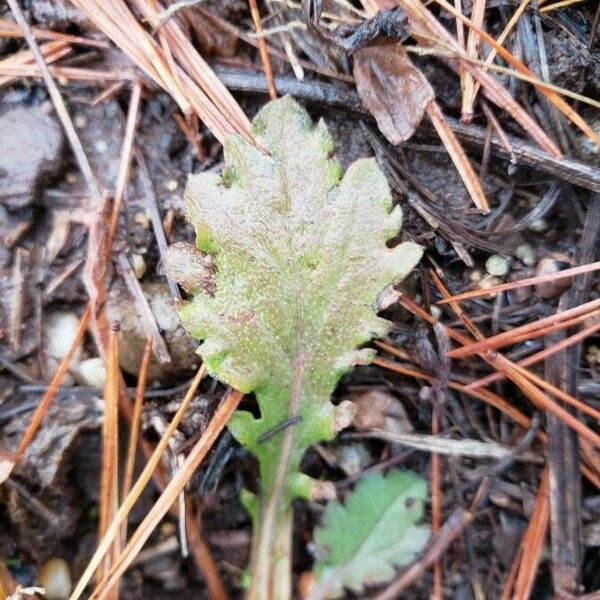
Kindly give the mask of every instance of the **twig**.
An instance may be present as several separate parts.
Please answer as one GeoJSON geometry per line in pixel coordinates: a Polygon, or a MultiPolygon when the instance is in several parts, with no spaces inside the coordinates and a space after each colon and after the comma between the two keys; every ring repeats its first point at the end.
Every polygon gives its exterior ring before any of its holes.
{"type": "MultiPolygon", "coordinates": [[[[548,174],[591,190],[600,192],[600,170],[584,163],[567,158],[557,159],[520,139],[507,135],[506,137],[513,152],[509,153],[504,147],[503,142],[498,136],[492,136],[492,152],[496,155],[511,160],[516,159],[517,163],[534,168],[540,172],[548,174]]],[[[277,76],[274,79],[276,88],[281,95],[290,94],[303,101],[352,113],[367,119],[373,118],[363,108],[355,91],[342,89],[337,85],[322,81],[317,85],[310,81],[301,82],[289,77],[277,76]]],[[[267,84],[263,74],[220,66],[214,68],[219,77],[228,88],[249,93],[267,94],[267,84]]],[[[477,125],[463,125],[458,120],[446,115],[445,119],[453,131],[463,142],[478,147],[483,147],[486,136],[485,129],[477,125]]]]}
{"type": "Polygon", "coordinates": [[[130,293],[133,298],[137,310],[141,317],[141,322],[147,336],[151,336],[153,341],[152,348],[156,357],[161,364],[166,364],[171,362],[171,357],[166,344],[161,334],[154,314],[152,310],[137,278],[136,278],[128,259],[122,251],[117,256],[117,269],[130,293]]]}
{"type": "Polygon", "coordinates": [[[204,0],[179,0],[172,4],[162,11],[158,16],[158,22],[153,28],[153,34],[155,34],[171,19],[179,12],[197,5],[204,0]]]}
{"type": "Polygon", "coordinates": [[[439,560],[450,544],[460,536],[464,529],[473,521],[474,514],[460,507],[454,511],[441,528],[432,538],[425,550],[423,557],[406,570],[387,588],[381,593],[375,596],[374,600],[394,600],[400,597],[401,593],[418,580],[435,562],[439,560]]]}
{"type": "Polygon", "coordinates": [[[24,248],[17,248],[11,276],[12,284],[12,288],[10,296],[10,304],[9,339],[10,345],[13,352],[17,352],[19,348],[21,339],[21,332],[23,321],[25,294],[26,287],[25,285],[26,277],[25,273],[28,269],[29,265],[30,251],[24,248]]]}
{"type": "MultiPolygon", "coordinates": [[[[158,208],[156,197],[143,154],[140,148],[135,147],[134,152],[137,164],[144,197],[146,210],[149,216],[151,221],[161,260],[164,260],[164,256],[167,248],[167,242],[162,222],[158,208]]],[[[176,301],[181,301],[181,295],[177,283],[171,279],[168,275],[165,274],[171,294],[176,301]]]]}

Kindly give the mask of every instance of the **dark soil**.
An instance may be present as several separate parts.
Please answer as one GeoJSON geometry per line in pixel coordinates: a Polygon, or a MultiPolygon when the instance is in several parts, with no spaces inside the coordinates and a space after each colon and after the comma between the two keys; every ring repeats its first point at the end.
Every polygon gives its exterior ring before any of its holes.
{"type": "MultiPolygon", "coordinates": [[[[505,114],[495,112],[506,131],[533,149],[530,160],[511,165],[499,144],[483,159],[487,119],[479,107],[475,110],[475,145],[464,141],[493,209],[484,217],[474,207],[443,145],[425,121],[411,139],[394,148],[386,142],[360,104],[351,84],[309,72],[297,95],[315,118],[324,117],[336,142],[337,155],[344,168],[358,157],[377,155],[405,212],[404,237],[425,245],[428,255],[404,289],[419,305],[427,307],[440,298],[428,270],[436,269],[451,292],[532,276],[544,265],[557,269],[600,260],[600,152],[575,128],[560,118],[571,164],[593,167],[583,185],[574,184],[567,160],[564,174],[536,155],[535,146],[505,114]],[[490,255],[500,255],[508,267],[502,276],[485,272],[490,255]]],[[[88,224],[93,207],[42,81],[21,77],[0,87],[0,449],[14,451],[59,361],[87,300],[81,272],[88,253],[88,224]]],[[[35,585],[40,566],[51,557],[65,558],[76,581],[94,549],[98,520],[102,394],[82,365],[97,370],[98,349],[89,335],[38,433],[10,480],[0,487],[0,557],[22,585],[35,585]]],[[[143,436],[155,443],[177,408],[198,363],[194,345],[178,322],[160,260],[151,214],[157,210],[169,243],[194,238],[191,226],[185,221],[183,193],[188,172],[220,168],[222,147],[202,125],[193,145],[179,125],[175,101],[146,78],[135,142],[147,166],[134,162],[121,213],[115,251],[128,257],[131,270],[155,314],[170,362],[153,358],[142,421],[143,436]]],[[[499,598],[522,536],[530,520],[543,464],[518,460],[504,466],[476,457],[443,458],[443,521],[459,506],[469,507],[477,487],[470,482],[473,472],[491,474],[489,490],[470,527],[443,555],[444,598],[499,598]]],[[[257,488],[255,460],[225,432],[186,491],[232,599],[242,597],[241,580],[250,552],[250,519],[238,500],[242,487],[257,488]]],[[[230,86],[246,113],[252,117],[267,98],[257,50],[205,19],[205,10],[247,31],[254,30],[246,3],[239,0],[213,0],[180,15],[190,36],[230,86]]],[[[115,190],[130,92],[126,84],[98,103],[97,97],[109,84],[60,81],[60,88],[95,175],[103,189],[115,190]]],[[[600,98],[600,33],[590,38],[596,3],[588,2],[546,14],[541,21],[551,82],[593,98],[600,98]]],[[[177,522],[166,517],[123,580],[121,598],[203,598],[209,595],[192,559],[180,557],[177,522]]],[[[600,297],[600,278],[595,274],[568,287],[526,288],[463,303],[463,308],[488,336],[600,297]]],[[[395,457],[395,466],[414,470],[429,478],[431,454],[353,437],[351,429],[335,441],[307,453],[305,472],[336,484],[342,497],[364,470],[395,457]]],[[[566,495],[578,503],[567,511],[577,522],[574,576],[580,594],[600,589],[600,491],[579,475],[577,443],[575,465],[561,464],[561,452],[548,459],[581,489],[566,495]]],[[[444,434],[516,446],[527,432],[496,409],[446,388],[441,423],[444,434]]],[[[419,381],[369,365],[345,377],[335,396],[377,391],[390,395],[414,432],[431,433],[432,409],[419,381]]],[[[122,269],[110,267],[109,317],[122,322],[121,365],[128,385],[134,389],[146,335],[138,301],[124,282],[122,269]]],[[[565,390],[600,410],[600,339],[597,332],[556,363],[540,363],[534,371],[552,382],[552,367],[566,371],[565,390]]],[[[398,306],[385,312],[395,325],[387,341],[406,350],[413,365],[435,375],[443,361],[432,329],[398,306]]],[[[104,39],[77,10],[64,0],[25,0],[22,4],[32,26],[104,39]]],[[[225,388],[207,378],[178,433],[166,463],[168,473],[177,455],[184,455],[205,428],[225,388]]],[[[432,85],[445,115],[460,117],[459,80],[441,60],[427,56],[414,59],[432,85]]],[[[312,568],[311,533],[322,512],[321,504],[297,504],[294,571],[297,576],[312,568]]],[[[289,35],[299,56],[328,71],[349,61],[313,34],[296,28],[289,35]]],[[[87,68],[134,69],[122,51],[76,48],[64,63],[87,68]]],[[[498,76],[522,105],[555,135],[551,108],[525,83],[498,76]]],[[[549,536],[531,598],[555,598],[557,570],[549,536]]],[[[526,60],[536,20],[528,11],[506,47],[526,60]]],[[[451,362],[451,379],[468,383],[490,372],[483,362],[476,359],[451,362]]],[[[488,2],[486,29],[497,37],[516,3],[488,2]]],[[[514,385],[501,380],[490,388],[530,417],[536,411],[514,385]]],[[[261,4],[261,15],[276,14],[264,27],[301,17],[297,9],[261,4]]],[[[515,360],[542,349],[554,340],[539,338],[511,347],[506,356],[515,360]]],[[[140,522],[159,493],[150,484],[129,519],[132,529],[140,522]]],[[[572,432],[540,415],[541,428],[570,447],[572,432]]],[[[429,599],[433,584],[430,570],[403,597],[429,599]]],[[[272,59],[279,86],[298,86],[286,61],[272,59]]],[[[21,39],[0,38],[0,59],[26,47],[21,39]]],[[[600,132],[600,111],[580,103],[575,107],[600,132]]],[[[447,305],[439,311],[443,322],[462,329],[447,305]]],[[[529,449],[544,457],[544,448],[535,440],[529,449]]],[[[10,10],[1,8],[1,16],[10,20],[10,10]]],[[[553,507],[560,510],[559,489],[553,507]]],[[[599,425],[579,415],[593,429],[599,425]]],[[[278,36],[268,38],[278,48],[278,36]]]]}

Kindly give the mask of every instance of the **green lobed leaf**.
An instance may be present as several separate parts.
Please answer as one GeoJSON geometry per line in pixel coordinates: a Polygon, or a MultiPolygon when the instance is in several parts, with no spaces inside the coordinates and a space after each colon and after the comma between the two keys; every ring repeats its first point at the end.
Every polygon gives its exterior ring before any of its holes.
{"type": "Polygon", "coordinates": [[[267,104],[254,119],[252,133],[258,143],[254,147],[240,136],[232,135],[225,140],[223,174],[204,173],[190,177],[186,191],[188,216],[196,230],[198,251],[212,255],[212,261],[200,260],[184,245],[174,248],[166,263],[169,270],[195,296],[181,311],[182,320],[193,336],[204,341],[199,349],[209,372],[243,393],[255,392],[261,417],[239,410],[228,426],[236,438],[259,457],[263,492],[272,486],[284,434],[280,432],[261,442],[262,437],[290,417],[302,417],[293,427],[293,442],[285,494],[288,503],[302,487],[293,479],[305,450],[315,442],[332,438],[335,433],[334,408],[329,399],[340,377],[356,364],[369,362],[373,355],[371,350],[356,350],[358,346],[386,332],[389,324],[375,314],[378,295],[389,285],[403,279],[420,259],[422,249],[414,243],[404,243],[390,249],[385,243],[399,232],[402,216],[399,206],[392,207],[390,189],[374,159],[359,160],[350,166],[342,180],[339,164],[332,158],[333,142],[323,121],[314,126],[305,110],[288,96],[267,104]]]}
{"type": "Polygon", "coordinates": [[[332,502],[327,505],[320,528],[316,529],[314,537],[320,557],[314,567],[319,587],[328,598],[340,597],[344,587],[360,593],[365,583],[380,583],[393,578],[396,567],[410,563],[427,543],[430,533],[429,526],[417,524],[423,513],[423,504],[427,494],[426,481],[415,473],[395,471],[387,475],[373,474],[360,481],[346,499],[346,503],[332,502]]]}

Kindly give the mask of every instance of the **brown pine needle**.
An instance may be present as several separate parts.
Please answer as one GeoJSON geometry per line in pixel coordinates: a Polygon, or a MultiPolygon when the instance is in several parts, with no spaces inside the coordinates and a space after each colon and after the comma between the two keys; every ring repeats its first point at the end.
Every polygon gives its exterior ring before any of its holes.
{"type": "MultiPolygon", "coordinates": [[[[521,0],[520,4],[515,11],[496,40],[497,45],[502,46],[522,14],[530,4],[530,0],[521,0]]],[[[491,66],[497,54],[496,50],[493,47],[486,58],[485,63],[487,67],[491,66]]],[[[475,88],[475,95],[476,95],[480,87],[479,81],[475,88]]],[[[457,21],[463,25],[462,21],[457,17],[455,17],[457,21]]],[[[484,68],[487,72],[488,68],[484,67],[484,68]]]]}
{"type": "MultiPolygon", "coordinates": [[[[530,419],[499,396],[488,390],[471,390],[466,386],[457,382],[449,381],[448,387],[484,402],[492,406],[505,414],[526,430],[532,424],[530,419]]],[[[397,373],[431,382],[436,381],[433,377],[415,369],[405,367],[396,362],[377,357],[373,361],[373,363],[384,368],[397,373]]]]}
{"type": "Polygon", "coordinates": [[[81,343],[85,334],[90,316],[90,309],[86,308],[81,318],[72,343],[68,351],[61,361],[56,372],[52,378],[44,395],[34,414],[30,423],[22,438],[15,455],[15,462],[19,462],[38,429],[56,394],[59,391],[61,382],[68,370],[74,355],[81,343]]]}
{"type": "MultiPolygon", "coordinates": [[[[102,457],[100,495],[99,539],[104,536],[109,524],[113,519],[118,506],[118,412],[119,378],[118,346],[119,330],[118,323],[113,323],[110,328],[107,358],[107,378],[104,393],[104,412],[102,428],[102,457]]],[[[98,575],[100,579],[107,573],[112,563],[117,557],[120,552],[119,538],[115,538],[111,550],[106,556],[98,571],[98,575]]],[[[112,600],[118,600],[118,581],[116,581],[109,592],[108,597],[112,600]]]]}
{"type": "Polygon", "coordinates": [[[538,320],[488,338],[474,342],[452,350],[447,355],[452,358],[462,358],[483,352],[496,349],[505,346],[544,335],[548,332],[571,326],[581,321],[600,313],[600,299],[596,299],[559,313],[538,320]]]}
{"type": "Polygon", "coordinates": [[[472,290],[446,298],[438,301],[437,304],[446,304],[452,302],[457,302],[465,300],[489,295],[501,292],[552,281],[558,281],[563,279],[590,272],[595,271],[600,269],[600,261],[586,264],[556,272],[501,284],[485,289],[480,289],[472,290]]]}
{"type": "MultiPolygon", "coordinates": [[[[39,71],[36,66],[34,56],[30,50],[21,50],[0,61],[0,87],[11,83],[23,75],[20,73],[26,73],[30,70],[35,70],[39,71]]],[[[40,46],[39,50],[45,61],[50,64],[70,54],[72,50],[71,46],[65,42],[59,41],[53,41],[40,46]]]]}
{"type": "MultiPolygon", "coordinates": [[[[442,512],[441,479],[441,458],[439,454],[434,452],[431,456],[431,501],[432,523],[432,533],[434,534],[438,532],[441,526],[442,512]]],[[[442,600],[442,583],[443,577],[442,568],[442,564],[440,560],[436,560],[433,564],[433,600],[442,600]]],[[[437,409],[434,405],[432,413],[432,434],[436,436],[439,432],[439,418],[437,409]]]]}
{"type": "Polygon", "coordinates": [[[522,541],[522,551],[513,597],[520,600],[528,600],[531,594],[541,558],[550,518],[549,485],[549,469],[547,465],[543,472],[530,522],[522,541]]]}
{"type": "Polygon", "coordinates": [[[545,390],[554,396],[558,398],[599,422],[600,422],[600,411],[585,403],[553,385],[542,378],[527,370],[519,366],[511,361],[511,367],[518,373],[530,381],[538,387],[545,390]]]}
{"type": "MultiPolygon", "coordinates": [[[[407,12],[411,19],[412,33],[419,43],[427,46],[431,46],[431,39],[442,40],[456,52],[461,66],[475,78],[481,85],[487,97],[499,107],[507,111],[512,117],[536,142],[540,147],[555,158],[561,158],[562,154],[560,150],[542,129],[512,97],[507,89],[480,67],[471,63],[467,57],[460,59],[464,55],[456,40],[452,35],[419,0],[396,0],[407,12]]],[[[460,15],[461,21],[465,19],[460,12],[454,11],[454,15],[460,15]]]]}
{"type": "Polygon", "coordinates": [[[519,72],[536,80],[532,83],[546,96],[547,100],[551,103],[579,128],[583,133],[600,148],[600,137],[585,121],[580,115],[576,112],[554,91],[550,89],[540,80],[520,61],[504,48],[497,44],[496,40],[480,28],[475,25],[472,20],[459,13],[445,0],[435,0],[435,2],[459,19],[476,33],[496,50],[500,56],[519,72]]]}
{"type": "MultiPolygon", "coordinates": [[[[45,40],[52,40],[104,49],[110,49],[110,44],[105,40],[101,40],[63,33],[32,26],[31,30],[36,39],[45,40]]],[[[8,19],[0,18],[0,37],[15,38],[23,37],[22,31],[19,28],[16,23],[8,19]]]]}
{"type": "MultiPolygon", "coordinates": [[[[148,336],[143,355],[139,372],[132,417],[130,423],[130,430],[125,468],[122,484],[121,495],[122,503],[130,492],[133,476],[138,440],[142,409],[147,378],[148,369],[152,348],[152,336],[148,336]]],[[[125,517],[122,526],[122,539],[125,540],[127,528],[127,517],[125,517]]]]}
{"type": "Polygon", "coordinates": [[[479,179],[472,166],[465,152],[460,143],[448,125],[439,106],[434,99],[427,107],[427,113],[439,137],[449,154],[451,159],[457,170],[472,200],[476,207],[485,212],[489,211],[489,204],[480,183],[479,179]]]}
{"type": "Polygon", "coordinates": [[[161,459],[175,430],[181,422],[190,403],[193,398],[205,372],[205,366],[202,365],[195,376],[181,404],[151,456],[147,459],[145,467],[119,508],[114,518],[106,530],[105,535],[100,541],[95,551],[79,581],[71,594],[69,600],[76,600],[80,597],[100,563],[118,534],[123,523],[148,482],[161,459]]]}
{"type": "Polygon", "coordinates": [[[107,246],[110,252],[116,234],[123,195],[128,181],[134,139],[141,96],[141,84],[137,79],[133,84],[127,116],[125,131],[122,147],[118,175],[116,183],[107,246]]]}
{"type": "MultiPolygon", "coordinates": [[[[471,73],[466,73],[464,79],[464,87],[462,97],[461,121],[465,123],[470,123],[473,118],[473,109],[475,97],[475,82],[471,73]]],[[[479,36],[477,36],[473,30],[469,30],[466,47],[466,52],[467,56],[473,59],[478,59],[481,42],[479,36]]],[[[477,26],[482,27],[484,18],[486,6],[486,0],[473,0],[471,12],[471,17],[473,21],[477,26]]]]}
{"type": "Polygon", "coordinates": [[[497,355],[494,366],[501,368],[505,371],[510,380],[518,386],[526,397],[539,409],[550,412],[560,419],[568,426],[598,449],[600,449],[600,436],[589,428],[575,417],[550,399],[516,369],[512,362],[501,355],[497,355]]]}
{"type": "Polygon", "coordinates": [[[267,49],[266,39],[262,35],[262,25],[259,11],[256,0],[248,0],[250,10],[258,38],[259,50],[261,61],[267,84],[270,98],[273,100],[277,98],[277,94],[274,82],[273,73],[269,55],[267,49]]]}
{"type": "MultiPolygon", "coordinates": [[[[596,332],[600,329],[600,321],[589,326],[577,333],[564,339],[559,342],[516,363],[515,364],[521,367],[527,367],[538,363],[550,356],[582,341],[596,332]]],[[[506,378],[505,374],[501,372],[496,372],[482,378],[471,383],[467,386],[470,389],[476,389],[489,386],[492,383],[506,378]]]]}
{"type": "Polygon", "coordinates": [[[547,12],[575,4],[583,2],[588,0],[562,0],[551,5],[545,6],[539,10],[541,14],[547,12]]]}
{"type": "MultiPolygon", "coordinates": [[[[538,388],[542,388],[597,420],[600,420],[600,412],[575,398],[541,378],[518,366],[499,353],[478,353],[483,359],[498,370],[506,372],[507,376],[520,387],[521,391],[537,406],[541,406],[546,410],[553,412],[567,424],[589,440],[594,443],[593,432],[573,418],[568,419],[563,416],[570,414],[544,395],[538,388]],[[509,364],[510,371],[506,370],[509,364]],[[522,381],[528,382],[525,386],[522,381]]],[[[481,340],[483,336],[462,310],[456,302],[452,302],[451,306],[461,320],[470,331],[474,332],[476,338],[481,340]]],[[[434,282],[445,298],[449,297],[449,292],[434,270],[430,272],[434,282]]]]}
{"type": "Polygon", "coordinates": [[[185,486],[208,452],[220,434],[238,405],[242,397],[241,392],[231,391],[227,396],[215,413],[208,427],[187,457],[181,468],[175,475],[157,501],[134,533],[117,561],[113,566],[108,576],[95,589],[89,600],[102,600],[113,585],[131,564],[145,543],[185,486]]]}

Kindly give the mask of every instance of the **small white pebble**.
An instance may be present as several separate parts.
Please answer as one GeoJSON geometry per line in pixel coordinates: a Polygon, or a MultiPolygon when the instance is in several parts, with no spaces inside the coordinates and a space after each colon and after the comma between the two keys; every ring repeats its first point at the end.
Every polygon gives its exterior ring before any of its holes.
{"type": "Polygon", "coordinates": [[[134,217],[135,222],[139,225],[146,229],[148,229],[150,225],[150,220],[148,216],[145,211],[141,211],[137,213],[136,213],[134,217]]]}
{"type": "Polygon", "coordinates": [[[82,129],[86,127],[87,125],[87,117],[84,115],[76,115],[74,119],[74,123],[75,125],[78,129],[82,129]]]}
{"type": "Polygon", "coordinates": [[[66,174],[65,179],[67,183],[72,185],[73,184],[77,181],[77,177],[74,173],[70,172],[66,174]]]}
{"type": "MultiPolygon", "coordinates": [[[[58,311],[48,314],[45,320],[45,351],[47,355],[58,360],[62,359],[68,352],[76,335],[79,323],[79,319],[75,313],[69,312],[60,312],[58,311]]],[[[80,351],[76,351],[77,358],[80,351]]]]}
{"type": "Polygon", "coordinates": [[[48,600],[67,600],[72,590],[72,581],[68,563],[63,558],[51,558],[41,568],[39,576],[39,582],[45,589],[45,598],[48,600]]]}
{"type": "Polygon", "coordinates": [[[470,282],[475,283],[480,282],[483,277],[482,273],[479,269],[475,269],[470,272],[469,277],[470,282]]]}
{"type": "Polygon", "coordinates": [[[546,220],[544,219],[538,219],[531,223],[528,228],[530,230],[537,233],[543,233],[547,230],[549,226],[546,220]]]}
{"type": "Polygon", "coordinates": [[[171,192],[177,190],[179,185],[177,180],[173,179],[172,179],[168,181],[167,181],[165,185],[166,189],[171,192]]]}
{"type": "MultiPolygon", "coordinates": [[[[477,287],[483,290],[489,289],[498,285],[501,283],[501,280],[494,276],[488,275],[479,282],[477,287]]],[[[493,292],[484,297],[490,299],[496,298],[497,292],[493,292]]]]}
{"type": "Polygon", "coordinates": [[[133,253],[132,256],[132,267],[135,275],[137,279],[141,279],[144,275],[146,271],[146,264],[144,258],[141,254],[133,253]]]}
{"type": "Polygon", "coordinates": [[[103,389],[105,385],[107,375],[105,366],[103,360],[99,356],[82,361],[78,366],[76,374],[78,382],[82,385],[103,389]]]}
{"type": "Polygon", "coordinates": [[[523,243],[516,248],[515,252],[515,256],[525,264],[525,265],[530,267],[534,265],[536,260],[534,248],[528,243],[523,243]]]}
{"type": "Polygon", "coordinates": [[[431,305],[430,308],[430,312],[433,317],[437,320],[441,319],[442,314],[442,310],[436,305],[431,305]]]}
{"type": "Polygon", "coordinates": [[[509,270],[509,262],[508,258],[497,254],[494,254],[489,257],[486,262],[486,270],[489,274],[494,276],[501,277],[507,274],[509,270]]]}
{"type": "Polygon", "coordinates": [[[106,141],[104,140],[98,140],[95,144],[95,148],[98,153],[103,154],[108,150],[108,145],[106,141]]]}

